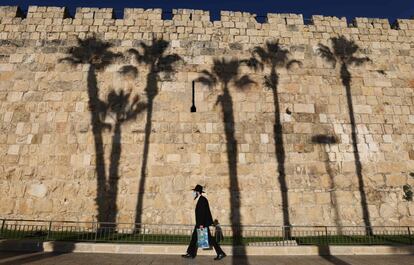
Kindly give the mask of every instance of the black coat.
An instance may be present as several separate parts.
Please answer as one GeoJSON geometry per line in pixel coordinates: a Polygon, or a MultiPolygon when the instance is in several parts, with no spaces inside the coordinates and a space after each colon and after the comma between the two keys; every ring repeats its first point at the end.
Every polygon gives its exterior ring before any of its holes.
{"type": "Polygon", "coordinates": [[[196,226],[200,226],[201,225],[205,227],[211,226],[213,223],[213,221],[208,201],[204,196],[200,196],[197,203],[195,211],[196,221],[196,226]]]}

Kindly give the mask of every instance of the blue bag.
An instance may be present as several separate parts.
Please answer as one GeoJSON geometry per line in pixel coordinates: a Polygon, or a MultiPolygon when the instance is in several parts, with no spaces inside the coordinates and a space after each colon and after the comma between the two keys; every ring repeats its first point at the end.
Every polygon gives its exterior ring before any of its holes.
{"type": "Polygon", "coordinates": [[[207,249],[211,246],[209,246],[208,235],[208,229],[206,228],[199,228],[201,229],[197,229],[197,237],[198,247],[203,249],[207,249]]]}

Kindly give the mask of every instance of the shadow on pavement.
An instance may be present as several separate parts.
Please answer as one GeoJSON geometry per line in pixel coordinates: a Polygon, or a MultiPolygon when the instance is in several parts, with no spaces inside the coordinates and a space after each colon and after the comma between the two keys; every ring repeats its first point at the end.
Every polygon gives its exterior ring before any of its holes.
{"type": "Polygon", "coordinates": [[[331,254],[330,247],[328,246],[318,246],[318,248],[319,256],[325,260],[335,265],[351,265],[351,264],[346,262],[335,256],[332,256],[331,254]]]}
{"type": "Polygon", "coordinates": [[[61,253],[56,253],[34,252],[8,252],[6,253],[0,253],[0,264],[5,265],[15,265],[26,264],[30,262],[34,262],[39,261],[61,255],[61,253]]]}

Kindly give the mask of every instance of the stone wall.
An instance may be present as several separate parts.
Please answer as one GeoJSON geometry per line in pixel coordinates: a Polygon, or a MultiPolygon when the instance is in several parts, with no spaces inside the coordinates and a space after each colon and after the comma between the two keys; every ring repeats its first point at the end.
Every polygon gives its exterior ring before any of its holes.
{"type": "MultiPolygon", "coordinates": [[[[90,110],[88,106],[89,66],[84,63],[75,66],[64,60],[71,48],[78,45],[77,39],[95,38],[112,43],[111,51],[124,54],[124,58],[117,60],[95,74],[100,100],[105,101],[110,90],[122,90],[139,95],[142,102],[147,102],[146,86],[150,75],[148,65],[136,63],[128,52],[130,48],[141,49],[141,41],[150,46],[153,39],[163,39],[170,44],[165,54],[177,54],[183,59],[176,63],[172,73],[159,72],[157,84],[159,92],[154,98],[146,178],[143,197],[143,223],[193,223],[193,206],[190,189],[197,183],[205,185],[213,215],[224,224],[230,224],[230,186],[227,150],[221,106],[216,101],[222,90],[220,84],[210,88],[197,81],[195,99],[197,112],[190,113],[192,96],[191,83],[204,70],[210,70],[214,59],[249,59],[255,47],[265,47],[265,42],[278,40],[281,46],[289,51],[289,59],[301,61],[290,68],[279,67],[278,103],[283,131],[284,165],[288,202],[282,200],[276,152],[280,152],[274,136],[275,108],[272,91],[263,86],[263,76],[271,70],[257,71],[242,65],[240,74],[248,74],[256,83],[240,91],[230,82],[237,146],[237,177],[241,207],[242,224],[283,224],[283,205],[287,204],[291,225],[364,225],[363,208],[368,209],[371,225],[414,225],[414,204],[403,199],[403,185],[414,185],[414,134],[414,20],[399,19],[391,26],[387,19],[356,18],[351,24],[344,18],[313,16],[310,24],[305,24],[302,16],[293,14],[268,14],[266,23],[257,23],[254,14],[222,11],[220,21],[210,21],[209,11],[174,9],[172,20],[163,20],[161,9],[125,9],[124,19],[115,19],[111,8],[77,8],[74,18],[70,18],[66,8],[30,6],[26,17],[15,7],[0,7],[0,195],[0,217],[56,219],[91,221],[98,216],[96,159],[90,110]],[[318,55],[318,43],[331,47],[331,38],[341,36],[354,41],[360,48],[355,57],[369,57],[371,61],[358,66],[350,66],[352,101],[362,178],[358,174],[348,103],[338,64],[335,68],[318,55]],[[120,74],[120,69],[130,63],[138,68],[137,76],[120,74]],[[328,136],[338,142],[330,144],[313,142],[317,135],[328,136]]],[[[117,221],[134,222],[141,174],[147,115],[144,110],[136,118],[122,124],[121,152],[117,190],[117,221]]],[[[115,121],[114,115],[107,115],[105,122],[112,126],[102,132],[106,172],[110,171],[115,121]]]]}

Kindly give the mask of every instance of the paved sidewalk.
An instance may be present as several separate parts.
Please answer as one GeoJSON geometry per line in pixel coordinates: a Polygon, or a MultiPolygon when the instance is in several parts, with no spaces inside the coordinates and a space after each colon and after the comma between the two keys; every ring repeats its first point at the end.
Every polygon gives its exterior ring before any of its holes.
{"type": "Polygon", "coordinates": [[[50,265],[54,264],[65,265],[116,265],[120,264],[137,265],[166,265],[170,264],[177,265],[264,265],[334,265],[406,265],[410,265],[414,264],[414,255],[406,256],[408,255],[401,256],[397,255],[389,256],[344,256],[330,257],[308,256],[274,256],[270,257],[260,256],[249,257],[247,263],[246,259],[238,257],[233,262],[232,257],[227,257],[223,260],[215,262],[211,256],[200,256],[193,260],[184,259],[179,256],[136,255],[118,254],[96,254],[74,253],[65,254],[43,253],[0,252],[0,264],[12,265],[13,264],[27,264],[50,265]]]}

